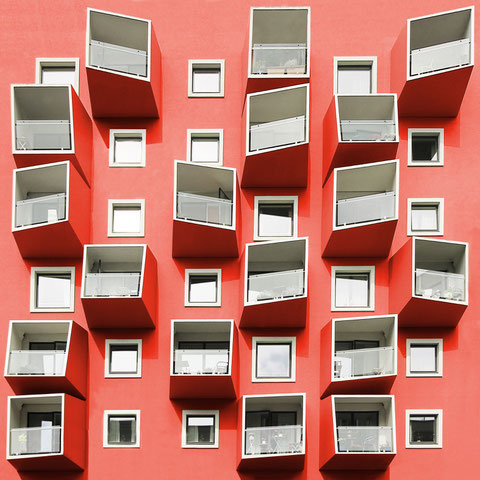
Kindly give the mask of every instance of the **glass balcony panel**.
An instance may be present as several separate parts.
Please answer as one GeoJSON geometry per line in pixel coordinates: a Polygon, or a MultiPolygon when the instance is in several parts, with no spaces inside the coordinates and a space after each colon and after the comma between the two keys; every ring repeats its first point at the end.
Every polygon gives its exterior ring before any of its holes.
{"type": "Polygon", "coordinates": [[[201,195],[179,192],[177,195],[177,218],[197,221],[212,224],[216,224],[232,226],[232,216],[233,202],[230,200],[201,195]]]}
{"type": "Polygon", "coordinates": [[[245,429],[245,455],[275,454],[298,453],[302,453],[303,449],[303,426],[299,425],[290,425],[286,426],[253,427],[245,429]]]}
{"type": "Polygon", "coordinates": [[[395,124],[393,120],[343,120],[340,122],[341,126],[341,135],[342,141],[355,141],[359,142],[374,141],[395,141],[396,139],[395,124]]]}
{"type": "Polygon", "coordinates": [[[10,356],[8,374],[11,375],[64,375],[64,366],[66,359],[66,355],[64,351],[48,350],[12,350],[10,356]]]}
{"type": "Polygon", "coordinates": [[[393,452],[393,434],[392,427],[382,426],[344,426],[337,427],[338,443],[338,452],[393,452]]]}
{"type": "Polygon", "coordinates": [[[224,349],[220,350],[210,349],[177,349],[175,352],[175,363],[174,374],[228,374],[229,351],[224,349]]]}
{"type": "Polygon", "coordinates": [[[298,296],[304,294],[304,269],[294,270],[259,274],[249,275],[248,280],[248,301],[252,302],[270,299],[278,299],[298,296]]]}
{"type": "Polygon", "coordinates": [[[122,296],[139,296],[141,275],[140,273],[87,273],[85,280],[85,296],[97,297],[122,296]]]}
{"type": "Polygon", "coordinates": [[[44,223],[50,223],[58,221],[65,220],[66,202],[66,193],[58,193],[60,194],[47,195],[40,197],[25,200],[17,201],[16,206],[16,210],[15,223],[16,227],[20,227],[34,225],[44,223]]]}
{"type": "Polygon", "coordinates": [[[16,150],[71,150],[70,120],[17,120],[15,124],[16,128],[16,150]]]}
{"type": "Polygon", "coordinates": [[[364,196],[339,200],[337,203],[337,226],[362,223],[372,221],[389,219],[395,216],[395,192],[387,192],[378,194],[364,196]]]}
{"type": "Polygon", "coordinates": [[[394,373],[394,347],[381,347],[376,348],[349,350],[335,352],[334,363],[334,378],[347,379],[357,377],[379,375],[390,375],[394,373]]]}
{"type": "Polygon", "coordinates": [[[104,69],[145,77],[147,76],[147,55],[145,51],[125,47],[97,41],[91,39],[90,46],[90,61],[91,65],[104,69]]]}
{"type": "Polygon", "coordinates": [[[10,432],[10,455],[31,455],[40,454],[59,453],[61,450],[61,426],[46,426],[44,427],[12,428],[10,432]]]}
{"type": "Polygon", "coordinates": [[[421,269],[417,268],[415,272],[416,279],[415,286],[416,284],[415,293],[418,296],[422,296],[426,298],[434,298],[461,301],[465,301],[465,276],[462,274],[443,272],[421,269]]]}
{"type": "Polygon", "coordinates": [[[306,44],[255,44],[253,48],[252,69],[252,73],[257,75],[271,75],[284,74],[297,75],[306,73],[306,65],[307,51],[306,44]]]}
{"type": "Polygon", "coordinates": [[[294,117],[250,126],[250,151],[254,151],[259,150],[304,142],[306,137],[305,132],[306,126],[305,115],[294,117]]]}

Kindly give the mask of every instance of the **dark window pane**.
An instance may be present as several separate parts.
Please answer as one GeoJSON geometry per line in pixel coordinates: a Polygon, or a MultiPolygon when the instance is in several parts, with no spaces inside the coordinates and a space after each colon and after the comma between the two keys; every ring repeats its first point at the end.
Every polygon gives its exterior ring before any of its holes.
{"type": "Polygon", "coordinates": [[[412,135],[412,161],[426,161],[437,162],[439,161],[438,154],[438,136],[418,136],[412,135]]]}
{"type": "Polygon", "coordinates": [[[431,444],[436,442],[436,423],[437,415],[422,416],[424,415],[410,415],[410,443],[426,443],[431,444]]]}
{"type": "Polygon", "coordinates": [[[186,438],[186,443],[190,445],[211,445],[215,444],[215,415],[187,415],[186,438]]]}

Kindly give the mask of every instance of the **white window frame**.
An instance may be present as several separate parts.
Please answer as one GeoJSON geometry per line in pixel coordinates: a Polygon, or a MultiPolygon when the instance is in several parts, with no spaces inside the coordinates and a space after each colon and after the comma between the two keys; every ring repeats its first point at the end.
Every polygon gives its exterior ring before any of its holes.
{"type": "Polygon", "coordinates": [[[331,266],[331,311],[375,311],[375,266],[331,266]],[[369,273],[369,307],[335,307],[336,279],[336,272],[343,273],[369,273]]]}
{"type": "Polygon", "coordinates": [[[185,291],[184,306],[187,307],[195,306],[196,307],[221,307],[221,293],[222,273],[222,269],[185,269],[185,291]],[[200,276],[203,275],[208,276],[213,275],[217,275],[217,302],[189,302],[189,281],[191,274],[192,276],[196,275],[200,276]]]}
{"type": "Polygon", "coordinates": [[[224,88],[225,66],[225,59],[198,59],[194,60],[189,58],[188,63],[188,97],[224,97],[224,88]],[[220,92],[199,92],[197,93],[193,91],[193,72],[195,68],[207,68],[212,65],[216,66],[212,68],[219,68],[220,72],[220,92]]]}
{"type": "Polygon", "coordinates": [[[125,168],[146,167],[146,129],[110,129],[109,138],[109,167],[114,168],[125,168]],[[116,136],[121,137],[137,137],[141,139],[142,150],[140,162],[124,163],[115,163],[115,140],[116,136]]]}
{"type": "Polygon", "coordinates": [[[33,267],[32,265],[31,270],[30,293],[30,312],[43,312],[47,313],[52,312],[75,312],[75,267],[62,266],[50,267],[33,267]],[[36,308],[37,286],[37,275],[42,273],[53,274],[61,274],[70,273],[71,278],[70,283],[70,295],[71,303],[69,307],[63,308],[36,308]]]}
{"type": "Polygon", "coordinates": [[[145,233],[145,199],[108,199],[108,237],[144,237],[145,233]],[[137,232],[113,232],[114,211],[115,207],[120,207],[140,207],[140,230],[137,232]]]}
{"type": "Polygon", "coordinates": [[[407,202],[407,236],[444,236],[444,198],[409,198],[407,202]],[[412,218],[412,207],[416,206],[418,205],[437,206],[437,217],[438,221],[437,230],[428,231],[426,230],[412,230],[411,224],[412,218]]]}
{"type": "Polygon", "coordinates": [[[441,449],[443,445],[443,409],[405,409],[406,416],[405,423],[406,424],[405,437],[405,448],[428,449],[441,449]],[[410,417],[416,415],[426,415],[424,416],[436,415],[436,444],[422,444],[410,443],[410,417]]]}
{"type": "Polygon", "coordinates": [[[377,56],[334,56],[334,81],[333,88],[334,94],[338,94],[338,67],[351,64],[352,66],[356,65],[361,66],[365,65],[366,66],[371,65],[371,94],[377,94],[377,56]]]}
{"type": "Polygon", "coordinates": [[[219,448],[219,410],[182,410],[182,424],[181,447],[184,448],[193,448],[195,449],[200,448],[204,449],[205,448],[219,448]],[[187,415],[197,415],[214,416],[215,418],[214,440],[214,444],[210,445],[195,445],[187,444],[186,436],[187,424],[187,415]]]}
{"type": "Polygon", "coordinates": [[[275,240],[290,239],[294,239],[298,237],[298,196],[254,196],[254,241],[275,240]],[[286,236],[264,237],[258,235],[259,223],[258,217],[259,206],[264,203],[269,204],[280,203],[278,204],[291,203],[293,206],[293,236],[286,236]]]}
{"type": "Polygon", "coordinates": [[[444,128],[408,128],[408,161],[407,166],[416,167],[440,167],[444,165],[444,128]],[[438,162],[424,161],[414,161],[412,157],[412,137],[417,134],[420,136],[438,136],[438,162]]]}
{"type": "Polygon", "coordinates": [[[140,448],[140,410],[104,410],[103,435],[103,448],[140,448]],[[124,445],[116,445],[108,443],[108,420],[109,416],[121,416],[124,415],[130,415],[136,417],[136,441],[134,444],[124,445]]]}
{"type": "Polygon", "coordinates": [[[104,374],[105,378],[142,378],[142,339],[105,339],[105,361],[104,374]],[[137,345],[137,373],[110,373],[110,354],[112,345],[137,345]]]}
{"type": "Polygon", "coordinates": [[[74,67],[75,73],[74,78],[74,82],[73,86],[78,96],[79,92],[79,72],[80,62],[79,58],[40,58],[36,57],[36,65],[35,84],[42,84],[42,67],[74,67]]]}
{"type": "Polygon", "coordinates": [[[278,383],[283,382],[296,382],[296,337],[266,337],[260,336],[258,337],[252,337],[252,382],[257,383],[270,383],[274,382],[278,383]],[[262,344],[266,343],[273,344],[286,343],[290,343],[291,347],[291,353],[290,364],[291,376],[288,378],[284,377],[278,378],[273,377],[271,378],[257,378],[256,375],[257,349],[257,342],[262,344]]]}
{"type": "Polygon", "coordinates": [[[417,338],[415,339],[406,339],[407,354],[406,357],[406,377],[443,377],[443,339],[435,338],[417,338]],[[437,347],[437,359],[436,357],[437,365],[437,372],[423,372],[419,373],[411,372],[410,368],[411,362],[411,348],[416,345],[431,345],[437,347]]]}
{"type": "Polygon", "coordinates": [[[223,129],[187,129],[187,147],[186,160],[194,164],[200,165],[204,165],[223,166],[223,129]],[[191,156],[192,154],[191,149],[191,145],[192,137],[195,137],[196,135],[203,136],[218,136],[218,157],[217,162],[211,162],[205,163],[197,162],[193,162],[191,156]]]}

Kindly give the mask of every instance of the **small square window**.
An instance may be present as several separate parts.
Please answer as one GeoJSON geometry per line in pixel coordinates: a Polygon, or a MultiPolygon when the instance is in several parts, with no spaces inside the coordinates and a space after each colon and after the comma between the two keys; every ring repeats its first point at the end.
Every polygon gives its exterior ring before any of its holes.
{"type": "Polygon", "coordinates": [[[108,237],[144,237],[144,219],[145,201],[144,199],[124,200],[108,200],[108,237]]]}
{"type": "Polygon", "coordinates": [[[375,281],[374,277],[375,267],[332,267],[332,298],[331,311],[374,311],[374,289],[375,281]]]}
{"type": "Polygon", "coordinates": [[[365,94],[376,93],[377,60],[376,57],[334,57],[334,69],[335,73],[334,84],[334,91],[338,94],[365,94]]]}
{"type": "Polygon", "coordinates": [[[256,195],[255,200],[254,240],[286,239],[297,236],[298,224],[298,196],[257,197],[256,195]]]}
{"type": "Polygon", "coordinates": [[[221,269],[185,269],[185,306],[221,306],[221,269]]]}
{"type": "Polygon", "coordinates": [[[443,234],[444,199],[426,199],[408,199],[407,220],[407,232],[409,236],[438,236],[443,234]]]}
{"type": "Polygon", "coordinates": [[[140,447],[140,410],[106,410],[104,413],[104,425],[103,448],[136,448],[140,447]]]}
{"type": "Polygon", "coordinates": [[[133,340],[127,339],[119,339],[117,340],[107,339],[105,346],[105,378],[140,378],[142,374],[142,339],[133,340]]]}
{"type": "Polygon", "coordinates": [[[252,337],[252,382],[295,382],[296,350],[296,337],[252,337]]]}
{"type": "Polygon", "coordinates": [[[408,166],[443,166],[444,160],[444,129],[438,129],[410,128],[408,131],[408,166]]]}
{"type": "Polygon", "coordinates": [[[63,85],[68,84],[72,85],[78,95],[79,87],[79,58],[36,58],[36,83],[40,84],[59,85],[63,85]]]}
{"type": "Polygon", "coordinates": [[[442,448],[442,424],[443,410],[432,410],[406,410],[406,448],[442,448]]]}
{"type": "Polygon", "coordinates": [[[146,136],[146,130],[139,130],[119,129],[115,130],[111,129],[110,134],[109,163],[109,167],[145,167],[146,136]]]}
{"type": "Polygon", "coordinates": [[[224,97],[224,70],[225,60],[189,60],[188,65],[189,70],[188,85],[188,97],[224,97]]]}
{"type": "Polygon", "coordinates": [[[441,377],[443,374],[443,339],[407,339],[407,377],[441,377]]]}
{"type": "Polygon", "coordinates": [[[201,129],[197,130],[189,129],[187,132],[187,161],[194,163],[212,165],[223,165],[223,130],[219,129],[215,130],[201,129]]]}
{"type": "Polygon", "coordinates": [[[31,284],[30,307],[30,312],[74,312],[75,274],[75,267],[31,267],[31,284]]]}
{"type": "Polygon", "coordinates": [[[208,411],[182,410],[182,448],[218,448],[219,440],[219,410],[214,410],[208,411]]]}

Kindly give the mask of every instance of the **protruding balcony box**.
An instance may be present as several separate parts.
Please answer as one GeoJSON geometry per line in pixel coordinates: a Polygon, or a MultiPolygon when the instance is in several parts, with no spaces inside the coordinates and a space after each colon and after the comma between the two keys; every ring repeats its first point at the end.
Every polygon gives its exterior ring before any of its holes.
{"type": "Polygon", "coordinates": [[[69,161],[55,163],[13,170],[12,231],[21,254],[25,258],[59,257],[68,258],[81,257],[84,243],[88,241],[90,233],[90,189],[69,161]]]}
{"type": "Polygon", "coordinates": [[[238,243],[237,218],[240,218],[236,170],[232,168],[195,165],[190,162],[176,161],[175,166],[173,245],[172,251],[173,257],[238,257],[238,243]]]}
{"type": "Polygon", "coordinates": [[[323,397],[335,393],[388,393],[396,377],[397,371],[397,315],[383,315],[376,316],[345,318],[335,318],[322,329],[321,338],[322,365],[321,378],[323,397]]]}
{"type": "Polygon", "coordinates": [[[237,332],[233,320],[172,320],[170,372],[170,398],[236,398],[238,374],[237,332]]]}
{"type": "Polygon", "coordinates": [[[242,187],[303,187],[307,186],[308,172],[309,114],[309,84],[301,85],[264,91],[247,95],[244,117],[246,148],[245,161],[242,178],[242,187]]]}
{"type": "Polygon", "coordinates": [[[304,327],[306,320],[307,290],[308,280],[308,237],[290,240],[258,242],[246,245],[245,264],[244,308],[240,323],[240,327],[269,327],[273,328],[290,327],[304,327]]]}
{"type": "Polygon", "coordinates": [[[64,393],[15,396],[8,397],[6,459],[19,471],[80,471],[85,468],[86,458],[86,406],[84,401],[64,393]]]}
{"type": "Polygon", "coordinates": [[[398,159],[382,162],[372,163],[356,166],[337,168],[329,178],[323,190],[324,205],[323,216],[322,243],[324,257],[385,257],[389,254],[398,219],[399,165],[398,159]]]}
{"type": "Polygon", "coordinates": [[[474,6],[415,18],[408,19],[392,50],[391,57],[391,89],[399,94],[398,107],[400,116],[450,117],[458,114],[474,64],[474,6]]]}
{"type": "Polygon", "coordinates": [[[389,309],[398,313],[400,327],[412,326],[419,327],[452,327],[456,326],[468,305],[468,243],[415,237],[411,239],[393,255],[390,262],[389,309]]]}
{"type": "Polygon", "coordinates": [[[86,245],[84,252],[82,284],[81,297],[89,328],[154,328],[156,316],[157,288],[157,265],[156,260],[148,246],[131,244],[133,245],[86,245]]]}
{"type": "Polygon", "coordinates": [[[88,357],[88,349],[87,332],[74,321],[35,320],[33,321],[10,321],[5,368],[5,377],[15,393],[22,394],[29,392],[41,393],[64,392],[86,399],[86,368],[88,357]]]}
{"type": "Polygon", "coordinates": [[[250,395],[243,395],[243,401],[239,403],[241,423],[239,443],[241,447],[238,470],[245,471],[260,471],[265,470],[282,471],[303,470],[305,460],[305,444],[306,434],[305,427],[306,397],[305,393],[290,393],[286,394],[250,395]]]}
{"type": "Polygon", "coordinates": [[[320,428],[322,433],[320,443],[320,461],[321,469],[332,470],[386,470],[396,454],[395,416],[394,401],[394,395],[334,395],[321,401],[321,421],[320,428]]]}
{"type": "Polygon", "coordinates": [[[12,103],[12,151],[16,163],[18,167],[34,166],[55,161],[70,160],[84,179],[90,184],[92,165],[92,123],[87,113],[75,91],[70,85],[12,85],[11,95],[12,103]]]}
{"type": "Polygon", "coordinates": [[[366,162],[381,161],[395,158],[399,143],[397,104],[396,94],[366,94],[362,95],[350,94],[334,95],[324,120],[323,178],[325,182],[334,168],[361,164],[366,162]]]}

